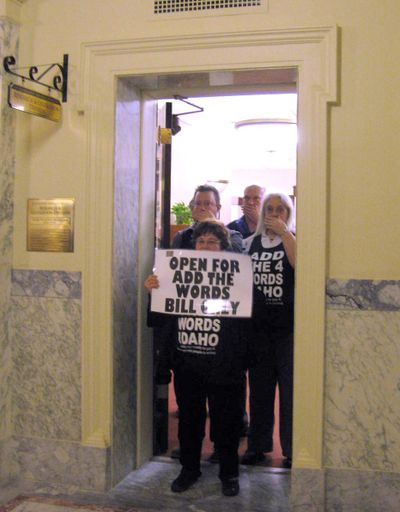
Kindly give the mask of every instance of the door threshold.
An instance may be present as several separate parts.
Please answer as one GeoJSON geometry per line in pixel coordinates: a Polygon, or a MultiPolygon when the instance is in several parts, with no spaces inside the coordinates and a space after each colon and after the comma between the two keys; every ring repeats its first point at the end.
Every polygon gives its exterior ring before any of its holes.
{"type": "MultiPolygon", "coordinates": [[[[268,473],[279,474],[290,474],[292,469],[288,468],[277,467],[262,465],[256,465],[252,466],[246,465],[240,465],[241,471],[246,470],[256,471],[260,471],[268,473]]],[[[168,463],[172,464],[179,465],[179,460],[172,458],[167,455],[154,455],[149,461],[155,462],[159,462],[168,463]]],[[[205,460],[201,460],[201,465],[216,465],[216,464],[209,462],[205,460]]]]}

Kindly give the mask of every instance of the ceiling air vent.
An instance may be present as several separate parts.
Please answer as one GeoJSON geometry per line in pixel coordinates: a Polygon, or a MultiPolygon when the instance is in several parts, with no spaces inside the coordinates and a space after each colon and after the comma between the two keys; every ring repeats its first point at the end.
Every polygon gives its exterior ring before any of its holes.
{"type": "Polygon", "coordinates": [[[199,14],[203,15],[208,14],[239,14],[260,12],[266,10],[267,0],[154,0],[154,6],[153,15],[176,15],[189,14],[194,15],[199,14]]]}

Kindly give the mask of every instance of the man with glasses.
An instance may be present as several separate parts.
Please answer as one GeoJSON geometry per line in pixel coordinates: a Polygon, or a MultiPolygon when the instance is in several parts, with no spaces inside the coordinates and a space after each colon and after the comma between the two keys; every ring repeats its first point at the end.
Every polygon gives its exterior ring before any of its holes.
{"type": "MultiPolygon", "coordinates": [[[[193,197],[189,204],[191,209],[194,222],[190,227],[180,231],[175,235],[170,246],[173,248],[190,249],[194,249],[193,232],[198,222],[201,222],[207,219],[218,219],[221,207],[220,200],[220,196],[218,190],[214,187],[210,185],[199,185],[196,189],[193,197]]],[[[242,244],[243,238],[240,232],[234,229],[228,228],[233,252],[242,252],[242,244]]]]}
{"type": "Polygon", "coordinates": [[[260,213],[261,206],[265,189],[257,185],[251,185],[245,188],[241,206],[243,214],[243,216],[238,219],[233,221],[227,225],[228,228],[234,230],[239,231],[245,239],[252,235],[256,229],[260,213]]]}

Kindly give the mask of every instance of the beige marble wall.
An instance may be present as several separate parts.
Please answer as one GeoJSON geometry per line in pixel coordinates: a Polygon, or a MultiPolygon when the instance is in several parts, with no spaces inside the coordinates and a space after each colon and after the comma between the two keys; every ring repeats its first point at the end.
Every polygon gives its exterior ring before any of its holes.
{"type": "Polygon", "coordinates": [[[399,371],[400,349],[400,283],[395,281],[353,281],[341,282],[332,280],[328,287],[328,301],[326,347],[326,370],[324,444],[325,449],[324,462],[326,467],[400,472],[400,376],[399,371]]]}
{"type": "Polygon", "coordinates": [[[362,311],[328,311],[327,324],[327,353],[325,435],[325,464],[330,467],[339,468],[353,468],[400,472],[400,376],[399,371],[400,349],[400,312],[362,311]]]}
{"type": "Polygon", "coordinates": [[[398,473],[356,470],[352,469],[334,469],[329,468],[320,470],[300,469],[293,469],[291,475],[290,512],[376,512],[380,511],[395,512],[399,511],[400,495],[400,478],[398,473]]]}
{"type": "Polygon", "coordinates": [[[15,436],[32,437],[80,441],[81,407],[81,394],[80,331],[81,315],[80,292],[80,273],[68,274],[60,272],[30,271],[15,270],[13,274],[12,301],[12,309],[10,327],[10,336],[12,340],[13,371],[12,375],[13,431],[15,436]]]}
{"type": "Polygon", "coordinates": [[[88,489],[104,490],[110,487],[110,449],[89,447],[81,445],[81,272],[26,270],[12,270],[11,307],[9,323],[9,332],[12,348],[11,398],[12,406],[12,437],[7,447],[9,476],[30,480],[69,484],[88,489]]]}
{"type": "MultiPolygon", "coordinates": [[[[11,281],[10,277],[12,260],[13,210],[15,163],[15,114],[9,107],[7,103],[7,90],[8,82],[1,65],[0,78],[0,97],[1,101],[0,110],[0,437],[0,481],[9,479],[8,460],[11,427],[11,386],[10,382],[11,370],[11,347],[8,332],[8,317],[10,309],[10,295],[11,281]]],[[[0,19],[0,63],[8,54],[16,55],[18,48],[18,28],[7,19],[0,19]]]]}

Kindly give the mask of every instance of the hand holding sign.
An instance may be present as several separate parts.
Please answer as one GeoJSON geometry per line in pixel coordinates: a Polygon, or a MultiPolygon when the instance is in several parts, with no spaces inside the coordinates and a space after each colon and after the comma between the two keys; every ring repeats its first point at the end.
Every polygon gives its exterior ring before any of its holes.
{"type": "Polygon", "coordinates": [[[146,288],[150,293],[152,289],[156,289],[159,288],[159,283],[158,276],[154,274],[150,274],[146,279],[144,283],[145,288],[146,288]]]}

